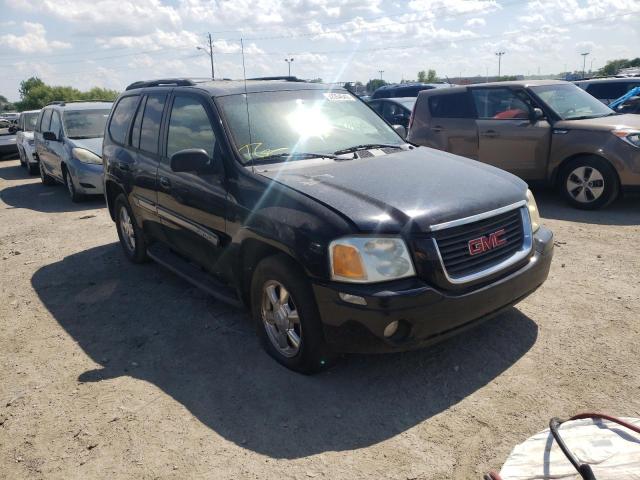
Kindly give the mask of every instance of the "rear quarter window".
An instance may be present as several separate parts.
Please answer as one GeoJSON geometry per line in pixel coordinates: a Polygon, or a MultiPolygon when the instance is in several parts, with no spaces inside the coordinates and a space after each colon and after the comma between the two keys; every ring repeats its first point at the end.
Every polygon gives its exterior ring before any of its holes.
{"type": "Polygon", "coordinates": [[[132,118],[135,113],[139,97],[138,95],[122,97],[115,107],[108,129],[111,138],[115,141],[122,144],[126,143],[126,138],[132,118]]]}
{"type": "Polygon", "coordinates": [[[460,93],[436,95],[429,97],[428,103],[431,117],[444,118],[475,118],[475,111],[472,105],[470,97],[466,91],[460,93]]]}

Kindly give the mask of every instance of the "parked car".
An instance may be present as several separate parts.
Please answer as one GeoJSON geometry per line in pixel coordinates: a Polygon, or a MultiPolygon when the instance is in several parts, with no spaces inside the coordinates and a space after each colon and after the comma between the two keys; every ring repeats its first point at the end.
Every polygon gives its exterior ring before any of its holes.
{"type": "Polygon", "coordinates": [[[16,134],[16,142],[21,165],[28,169],[29,175],[35,175],[38,171],[38,161],[35,152],[35,142],[33,133],[40,110],[33,110],[23,112],[19,115],[16,134]]]}
{"type": "Polygon", "coordinates": [[[396,98],[417,97],[420,91],[439,88],[447,88],[453,86],[447,83],[403,83],[399,84],[394,84],[382,86],[375,90],[370,99],[387,98],[396,98]]]}
{"type": "Polygon", "coordinates": [[[125,255],[135,264],[150,257],[225,302],[249,307],[259,337],[268,353],[285,366],[308,374],[328,366],[338,352],[398,351],[421,346],[452,335],[521,300],[546,280],[553,250],[552,232],[541,226],[536,204],[525,183],[507,172],[460,157],[407,144],[389,125],[349,92],[328,85],[281,81],[198,81],[177,79],[134,83],[116,100],[104,138],[105,197],[125,255]]]}
{"type": "Polygon", "coordinates": [[[502,168],[528,181],[549,184],[558,187],[571,205],[585,209],[596,209],[605,206],[616,198],[620,191],[640,190],[640,117],[633,115],[619,115],[575,85],[561,81],[517,81],[485,84],[422,92],[418,98],[408,136],[410,142],[454,153],[502,168]]]}
{"type": "Polygon", "coordinates": [[[34,135],[41,179],[43,184],[52,185],[58,182],[65,184],[72,201],[77,202],[82,200],[86,194],[103,194],[102,143],[106,121],[110,111],[111,102],[92,101],[90,102],[55,102],[42,109],[38,118],[34,135]]]}
{"type": "Polygon", "coordinates": [[[15,158],[18,153],[16,142],[16,121],[11,113],[0,114],[0,159],[8,159],[15,158]]]}
{"type": "Polygon", "coordinates": [[[626,94],[631,88],[640,87],[640,77],[625,77],[623,78],[604,78],[584,80],[573,82],[577,85],[599,100],[608,105],[610,103],[626,94]]]}
{"type": "Polygon", "coordinates": [[[403,98],[395,98],[370,100],[368,103],[381,117],[391,125],[401,125],[406,129],[408,129],[410,117],[417,97],[405,97],[403,98]]]}

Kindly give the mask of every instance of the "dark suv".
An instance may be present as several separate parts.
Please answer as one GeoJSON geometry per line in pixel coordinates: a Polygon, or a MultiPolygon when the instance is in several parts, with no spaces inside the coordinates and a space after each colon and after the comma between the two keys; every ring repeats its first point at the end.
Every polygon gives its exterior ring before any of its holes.
{"type": "Polygon", "coordinates": [[[553,252],[552,232],[541,226],[536,204],[525,183],[507,172],[446,153],[407,144],[391,127],[348,91],[320,84],[282,81],[196,81],[181,79],[134,83],[115,102],[104,137],[105,196],[126,257],[137,263],[150,257],[221,300],[249,307],[258,333],[267,351],[287,368],[311,373],[328,365],[338,352],[369,352],[406,350],[445,338],[515,303],[534,291],[547,277],[553,252]]]}

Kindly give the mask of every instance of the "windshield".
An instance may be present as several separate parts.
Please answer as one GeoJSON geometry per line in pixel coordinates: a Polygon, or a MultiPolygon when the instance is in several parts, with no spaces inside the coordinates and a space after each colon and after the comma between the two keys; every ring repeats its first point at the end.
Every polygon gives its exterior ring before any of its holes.
{"type": "Polygon", "coordinates": [[[543,101],[563,120],[594,118],[611,115],[615,112],[591,95],[575,85],[567,84],[554,84],[556,85],[535,86],[530,89],[543,101]]]}
{"type": "Polygon", "coordinates": [[[39,112],[33,112],[35,113],[30,113],[24,114],[24,130],[27,131],[34,131],[39,112]]]}
{"type": "MultiPolygon", "coordinates": [[[[216,98],[221,106],[237,149],[245,164],[252,160],[275,155],[305,153],[332,154],[337,151],[364,144],[378,144],[403,145],[403,141],[378,115],[349,93],[343,92],[326,92],[315,90],[297,90],[289,91],[250,93],[248,97],[248,114],[244,95],[235,95],[216,98]],[[250,130],[247,119],[249,115],[250,121],[250,130]]],[[[286,161],[286,155],[281,160],[286,161]]]]}
{"type": "Polygon", "coordinates": [[[68,138],[96,138],[103,137],[106,121],[110,112],[109,108],[99,110],[85,110],[65,111],[63,119],[64,127],[66,134],[68,138]]]}

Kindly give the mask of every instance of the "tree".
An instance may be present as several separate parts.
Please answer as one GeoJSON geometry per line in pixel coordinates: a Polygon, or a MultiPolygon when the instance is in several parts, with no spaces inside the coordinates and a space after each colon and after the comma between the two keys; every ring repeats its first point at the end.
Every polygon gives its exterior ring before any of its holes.
{"type": "Polygon", "coordinates": [[[10,111],[14,109],[14,105],[10,102],[8,100],[5,96],[1,95],[0,96],[0,111],[10,111]]]}
{"type": "Polygon", "coordinates": [[[16,108],[21,111],[25,110],[38,109],[53,101],[95,100],[115,100],[119,93],[117,91],[96,87],[84,92],[69,86],[51,86],[47,85],[40,79],[36,77],[32,77],[21,82],[19,91],[21,100],[15,104],[16,108]]]}
{"type": "Polygon", "coordinates": [[[388,84],[387,82],[381,79],[370,79],[366,85],[366,90],[371,93],[372,93],[379,88],[388,84]]]}
{"type": "Polygon", "coordinates": [[[604,67],[600,70],[600,74],[605,76],[616,75],[620,69],[632,67],[640,67],[640,57],[629,60],[630,59],[621,59],[611,60],[606,63],[604,67]]]}
{"type": "Polygon", "coordinates": [[[428,72],[422,71],[418,72],[418,77],[417,81],[421,83],[433,83],[438,81],[438,78],[436,74],[436,71],[432,69],[429,69],[428,72]]]}
{"type": "Polygon", "coordinates": [[[355,81],[357,82],[346,82],[342,87],[354,94],[358,94],[360,92],[364,89],[364,85],[359,81],[355,81]]]}

